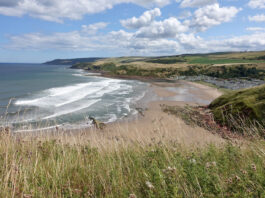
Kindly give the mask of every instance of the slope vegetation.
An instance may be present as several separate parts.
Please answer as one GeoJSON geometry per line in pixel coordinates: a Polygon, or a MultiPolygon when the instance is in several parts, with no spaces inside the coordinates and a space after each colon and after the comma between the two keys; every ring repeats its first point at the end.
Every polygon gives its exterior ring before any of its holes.
{"type": "Polygon", "coordinates": [[[215,117],[216,121],[223,125],[234,126],[234,122],[240,120],[245,124],[249,124],[258,123],[265,126],[265,85],[260,86],[248,89],[230,92],[218,98],[211,103],[209,107],[211,108],[215,117]]]}

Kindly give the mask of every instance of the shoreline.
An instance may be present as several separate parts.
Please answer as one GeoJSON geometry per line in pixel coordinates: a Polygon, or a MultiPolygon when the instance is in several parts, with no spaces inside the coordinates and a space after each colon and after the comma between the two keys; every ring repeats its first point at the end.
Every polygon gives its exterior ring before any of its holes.
{"type": "MultiPolygon", "coordinates": [[[[91,71],[83,69],[78,69],[84,71],[84,76],[92,76],[90,75],[86,75],[86,73],[93,74],[94,74],[98,77],[102,77],[106,78],[126,80],[138,80],[138,81],[150,83],[151,82],[169,82],[173,83],[177,81],[178,80],[173,79],[157,78],[149,76],[145,76],[127,75],[117,75],[111,74],[107,72],[99,71],[91,71]]],[[[71,68],[71,67],[68,69],[72,69],[76,70],[75,68],[71,68]]]]}
{"type": "MultiPolygon", "coordinates": [[[[98,147],[98,141],[102,142],[100,146],[106,149],[115,147],[120,144],[126,146],[137,143],[141,145],[158,144],[163,144],[167,142],[174,142],[179,145],[188,146],[192,148],[196,148],[210,144],[219,145],[223,144],[225,141],[220,135],[212,133],[200,127],[187,125],[182,119],[164,112],[161,107],[163,105],[184,107],[187,105],[194,106],[203,105],[205,104],[194,102],[187,102],[179,100],[179,101],[172,100],[177,93],[167,89],[168,87],[172,88],[179,84],[179,82],[174,84],[170,83],[159,83],[150,83],[151,93],[155,94],[155,100],[148,100],[147,108],[144,112],[144,116],[138,113],[134,119],[123,119],[119,121],[107,124],[106,128],[102,130],[92,128],[84,129],[82,132],[89,141],[91,145],[98,147]]],[[[180,84],[189,85],[191,93],[199,97],[205,95],[212,100],[217,97],[216,93],[211,93],[216,89],[194,83],[192,83],[181,81],[180,84]]]]}
{"type": "MultiPolygon", "coordinates": [[[[221,137],[202,128],[189,126],[181,119],[163,112],[161,106],[163,105],[184,107],[185,105],[196,106],[206,106],[213,100],[223,94],[215,88],[214,88],[192,82],[183,81],[183,80],[174,82],[170,81],[160,81],[152,79],[148,81],[149,85],[145,96],[136,103],[136,108],[143,108],[143,114],[138,113],[106,124],[106,127],[102,130],[90,126],[78,129],[64,129],[59,127],[55,129],[36,132],[22,132],[16,133],[16,137],[21,138],[26,135],[30,137],[43,139],[41,138],[63,139],[70,144],[73,143],[72,140],[67,140],[69,136],[83,137],[78,141],[85,142],[89,141],[92,146],[98,147],[99,142],[101,142],[101,147],[107,148],[114,147],[118,144],[129,145],[139,142],[145,145],[155,142],[166,141],[175,141],[181,144],[198,147],[207,144],[222,144],[225,140],[221,137]],[[164,134],[157,134],[157,131],[162,131],[164,134]]],[[[143,80],[147,83],[147,78],[143,80]]],[[[139,79],[130,79],[134,81],[139,79]]]]}

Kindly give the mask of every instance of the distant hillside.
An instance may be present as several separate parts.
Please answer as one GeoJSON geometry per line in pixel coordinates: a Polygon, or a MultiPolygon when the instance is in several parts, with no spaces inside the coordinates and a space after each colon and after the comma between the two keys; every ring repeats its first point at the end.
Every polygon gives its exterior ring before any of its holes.
{"type": "Polygon", "coordinates": [[[58,59],[51,61],[46,62],[43,64],[54,65],[72,65],[80,63],[85,63],[94,62],[102,59],[104,58],[79,58],[75,59],[58,59]]]}
{"type": "MultiPolygon", "coordinates": [[[[55,65],[74,65],[82,63],[110,62],[124,64],[132,64],[136,63],[147,64],[145,63],[163,64],[164,66],[168,65],[171,67],[175,65],[186,63],[189,64],[197,64],[201,65],[202,64],[206,65],[213,64],[230,64],[245,63],[243,64],[250,63],[265,63],[265,51],[258,51],[256,52],[221,52],[202,54],[184,54],[180,55],[162,56],[147,57],[133,56],[123,57],[101,58],[97,57],[89,58],[64,59],[58,59],[44,63],[44,64],[55,65]]],[[[79,67],[81,66],[76,66],[79,67]]]]}

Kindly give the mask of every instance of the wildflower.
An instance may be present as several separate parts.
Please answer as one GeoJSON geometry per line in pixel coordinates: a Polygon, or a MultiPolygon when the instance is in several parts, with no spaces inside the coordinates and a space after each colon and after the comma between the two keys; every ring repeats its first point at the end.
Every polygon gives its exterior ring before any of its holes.
{"type": "Polygon", "coordinates": [[[163,169],[163,172],[172,172],[176,171],[176,167],[169,167],[171,166],[167,167],[167,169],[163,169]]]}
{"type": "Polygon", "coordinates": [[[154,189],[154,187],[152,183],[148,181],[146,181],[146,184],[149,189],[154,189]]]}
{"type": "Polygon", "coordinates": [[[251,165],[252,170],[256,171],[256,165],[254,164],[251,165]]]}
{"type": "Polygon", "coordinates": [[[175,171],[177,169],[174,167],[170,167],[170,166],[166,169],[169,171],[175,171]]]}
{"type": "Polygon", "coordinates": [[[190,159],[190,162],[194,164],[196,164],[196,160],[194,159],[190,159]]]}
{"type": "Polygon", "coordinates": [[[236,175],[235,178],[235,179],[238,183],[241,179],[240,177],[236,175]]]}
{"type": "Polygon", "coordinates": [[[207,162],[206,164],[206,168],[215,167],[217,166],[215,165],[217,165],[215,161],[213,162],[207,162]]]}
{"type": "Polygon", "coordinates": [[[134,194],[130,194],[129,197],[130,198],[136,198],[138,197],[134,194]]]}
{"type": "Polygon", "coordinates": [[[87,197],[93,197],[92,193],[89,191],[85,194],[89,196],[87,197]]]}
{"type": "Polygon", "coordinates": [[[211,167],[211,163],[209,162],[206,163],[206,168],[210,168],[211,167]]]}
{"type": "Polygon", "coordinates": [[[243,175],[246,175],[247,173],[248,172],[242,169],[241,171],[243,175]]]}
{"type": "Polygon", "coordinates": [[[217,164],[214,160],[212,163],[212,166],[216,167],[217,165],[217,164]]]}
{"type": "Polygon", "coordinates": [[[232,184],[233,180],[232,182],[232,178],[228,178],[227,181],[228,184],[232,184]]]}

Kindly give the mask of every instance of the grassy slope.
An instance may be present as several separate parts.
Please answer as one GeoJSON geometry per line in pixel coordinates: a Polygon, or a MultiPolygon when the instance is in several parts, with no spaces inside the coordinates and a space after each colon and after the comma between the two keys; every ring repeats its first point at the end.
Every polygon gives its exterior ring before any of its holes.
{"type": "Polygon", "coordinates": [[[260,142],[258,148],[252,148],[256,143],[246,149],[242,149],[229,144],[220,148],[212,146],[192,151],[187,150],[174,144],[142,146],[137,145],[126,148],[121,147],[114,150],[102,151],[90,147],[88,143],[80,146],[77,141],[74,146],[51,140],[43,141],[30,140],[26,141],[18,141],[8,136],[0,135],[0,197],[77,197],[129,197],[131,193],[139,197],[264,197],[265,173],[264,165],[265,161],[264,153],[259,151],[265,149],[264,142],[260,142]]]}
{"type": "Polygon", "coordinates": [[[237,119],[238,117],[247,119],[245,120],[247,123],[249,118],[252,121],[257,121],[265,126],[265,85],[244,90],[234,91],[226,94],[218,98],[214,101],[209,106],[213,111],[215,118],[219,123],[227,125],[231,125],[231,119],[230,115],[237,119]]]}

